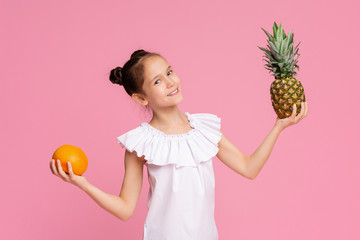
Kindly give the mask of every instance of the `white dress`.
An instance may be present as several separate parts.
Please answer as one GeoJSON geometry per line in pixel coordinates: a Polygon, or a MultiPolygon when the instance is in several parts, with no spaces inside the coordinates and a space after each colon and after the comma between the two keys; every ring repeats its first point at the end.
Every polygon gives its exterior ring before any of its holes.
{"type": "Polygon", "coordinates": [[[190,114],[186,112],[192,130],[184,134],[168,135],[145,122],[141,122],[140,126],[125,133],[117,138],[120,145],[131,152],[136,151],[138,157],[144,156],[146,163],[150,188],[148,196],[148,212],[144,226],[144,240],[218,240],[218,234],[214,216],[215,198],[215,182],[212,161],[212,157],[216,156],[218,150],[218,143],[221,138],[220,125],[221,119],[214,114],[204,113],[190,114]]]}

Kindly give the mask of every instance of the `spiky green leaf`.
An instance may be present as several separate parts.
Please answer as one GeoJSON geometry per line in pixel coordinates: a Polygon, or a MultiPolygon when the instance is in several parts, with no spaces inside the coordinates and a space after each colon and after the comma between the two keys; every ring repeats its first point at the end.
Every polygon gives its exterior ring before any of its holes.
{"type": "Polygon", "coordinates": [[[281,27],[281,22],[278,29],[277,28],[276,39],[279,40],[281,39],[281,33],[282,35],[281,30],[282,30],[281,27]]]}
{"type": "Polygon", "coordinates": [[[294,34],[290,31],[288,35],[289,39],[289,43],[293,43],[293,40],[294,34]]]}
{"type": "Polygon", "coordinates": [[[276,35],[278,27],[276,23],[277,22],[274,22],[273,27],[273,35],[275,39],[276,37],[276,35]]]}
{"type": "Polygon", "coordinates": [[[277,52],[279,51],[278,46],[276,46],[273,42],[269,42],[270,46],[271,46],[270,49],[272,49],[277,52]]]}
{"type": "Polygon", "coordinates": [[[270,41],[273,41],[274,40],[273,36],[269,33],[263,28],[262,29],[265,33],[270,41]]]}

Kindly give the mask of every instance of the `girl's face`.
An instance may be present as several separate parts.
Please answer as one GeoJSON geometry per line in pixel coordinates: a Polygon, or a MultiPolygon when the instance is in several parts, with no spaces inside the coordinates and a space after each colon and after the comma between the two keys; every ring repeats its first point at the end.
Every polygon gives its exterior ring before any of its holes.
{"type": "Polygon", "coordinates": [[[144,69],[144,80],[143,89],[147,103],[152,109],[164,108],[173,106],[179,104],[183,98],[181,88],[180,80],[178,76],[174,72],[172,68],[164,58],[154,55],[156,56],[151,56],[145,59],[143,63],[144,69]]]}

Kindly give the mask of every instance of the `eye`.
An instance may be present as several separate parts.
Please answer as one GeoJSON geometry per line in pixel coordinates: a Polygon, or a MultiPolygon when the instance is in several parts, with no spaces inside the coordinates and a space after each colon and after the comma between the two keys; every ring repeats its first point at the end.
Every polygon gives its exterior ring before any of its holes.
{"type": "Polygon", "coordinates": [[[170,70],[168,73],[169,76],[173,71],[174,70],[170,70]]]}
{"type": "Polygon", "coordinates": [[[160,80],[156,80],[154,84],[157,84],[158,81],[160,81],[160,80]]]}

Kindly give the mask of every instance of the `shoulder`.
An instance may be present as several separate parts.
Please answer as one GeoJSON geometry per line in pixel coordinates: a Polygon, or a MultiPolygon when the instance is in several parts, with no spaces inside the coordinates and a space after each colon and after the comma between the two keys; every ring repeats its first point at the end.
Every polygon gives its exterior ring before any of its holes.
{"type": "Polygon", "coordinates": [[[215,131],[220,132],[221,124],[221,119],[217,114],[211,113],[197,113],[191,114],[187,113],[191,126],[200,130],[202,129],[206,129],[212,132],[213,131],[215,131]]]}
{"type": "Polygon", "coordinates": [[[140,139],[145,138],[148,134],[145,127],[146,122],[142,122],[139,126],[129,130],[125,132],[121,135],[117,137],[117,141],[121,146],[123,149],[124,147],[132,153],[139,140],[140,139]]]}
{"type": "Polygon", "coordinates": [[[195,113],[191,114],[187,112],[185,114],[187,115],[191,123],[192,119],[194,121],[199,121],[206,122],[210,120],[215,121],[221,122],[221,118],[216,114],[212,113],[195,113]]]}
{"type": "Polygon", "coordinates": [[[185,114],[191,117],[201,119],[214,118],[218,118],[220,117],[216,114],[212,113],[193,113],[191,114],[187,112],[185,114]]]}

